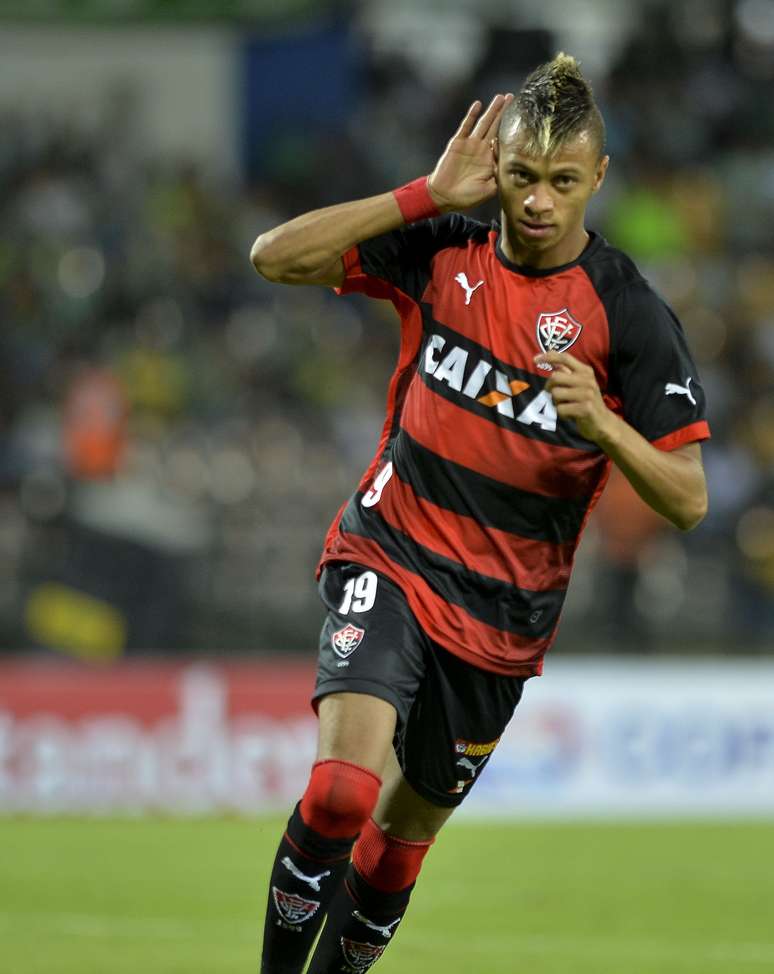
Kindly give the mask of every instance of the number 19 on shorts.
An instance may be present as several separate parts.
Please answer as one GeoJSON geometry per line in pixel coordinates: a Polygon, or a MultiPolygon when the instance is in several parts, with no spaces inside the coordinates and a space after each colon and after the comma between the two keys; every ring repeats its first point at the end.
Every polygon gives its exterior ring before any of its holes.
{"type": "Polygon", "coordinates": [[[344,584],[344,596],[338,611],[341,615],[347,615],[351,609],[357,613],[370,611],[375,602],[378,580],[375,573],[371,571],[366,571],[359,575],[350,579],[344,584]]]}

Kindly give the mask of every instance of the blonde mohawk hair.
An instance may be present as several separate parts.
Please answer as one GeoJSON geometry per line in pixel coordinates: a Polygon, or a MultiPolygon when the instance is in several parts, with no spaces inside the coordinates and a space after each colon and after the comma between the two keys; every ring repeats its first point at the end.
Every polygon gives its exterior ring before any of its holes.
{"type": "Polygon", "coordinates": [[[516,98],[510,103],[503,114],[499,130],[501,139],[506,139],[518,124],[519,134],[526,133],[524,149],[530,155],[553,155],[563,143],[584,131],[588,131],[598,144],[599,156],[603,153],[605,141],[604,122],[595,102],[590,84],[582,75],[577,59],[560,51],[552,60],[541,65],[528,76],[516,98]]]}

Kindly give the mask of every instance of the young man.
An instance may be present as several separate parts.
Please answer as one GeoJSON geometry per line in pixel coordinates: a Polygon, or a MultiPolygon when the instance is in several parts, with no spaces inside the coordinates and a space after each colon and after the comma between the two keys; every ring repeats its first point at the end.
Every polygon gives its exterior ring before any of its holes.
{"type": "Polygon", "coordinates": [[[471,789],[518,704],[525,679],[542,672],[542,657],[553,641],[579,535],[614,462],[647,503],[683,530],[700,522],[708,502],[698,442],[708,436],[703,393],[679,324],[627,257],[584,228],[585,209],[607,170],[603,121],[574,59],[562,54],[532,73],[517,97],[496,95],[485,111],[475,101],[430,176],[383,195],[309,213],[258,237],[251,255],[256,269],[269,280],[290,284],[322,284],[392,300],[402,319],[399,365],[389,387],[387,417],[375,459],[328,531],[321,563],[320,592],[329,612],[322,632],[315,702],[319,716],[319,748],[306,791],[288,822],[271,874],[262,974],[300,974],[323,919],[328,918],[310,963],[309,974],[367,971],[388,946],[402,917],[424,856],[444,822],[471,789]],[[457,214],[500,193],[501,223],[490,228],[457,214]]]}

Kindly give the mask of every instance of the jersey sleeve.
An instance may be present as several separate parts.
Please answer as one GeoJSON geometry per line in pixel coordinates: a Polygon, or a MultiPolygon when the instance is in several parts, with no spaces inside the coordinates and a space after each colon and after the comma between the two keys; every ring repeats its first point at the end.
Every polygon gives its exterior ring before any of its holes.
{"type": "Polygon", "coordinates": [[[441,250],[466,240],[478,225],[459,214],[449,214],[415,223],[362,242],[344,254],[345,282],[336,290],[338,294],[361,293],[374,297],[395,300],[402,294],[415,301],[420,301],[430,279],[432,258],[441,250]]]}
{"type": "Polygon", "coordinates": [[[709,438],[710,432],[705,416],[705,395],[680,322],[666,303],[642,280],[623,289],[616,298],[614,318],[611,330],[610,390],[621,402],[624,419],[658,448],[666,450],[709,438]]]}

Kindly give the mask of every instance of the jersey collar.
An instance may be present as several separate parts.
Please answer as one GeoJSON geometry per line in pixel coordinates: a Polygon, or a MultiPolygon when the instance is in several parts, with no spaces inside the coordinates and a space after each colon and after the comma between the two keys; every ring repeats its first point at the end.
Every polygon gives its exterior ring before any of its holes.
{"type": "Polygon", "coordinates": [[[552,268],[538,269],[510,261],[504,253],[501,246],[501,229],[498,221],[493,221],[492,228],[497,234],[495,251],[498,259],[509,271],[530,277],[544,277],[558,274],[584,262],[606,244],[602,236],[593,231],[588,231],[589,239],[582,253],[573,261],[552,268]]]}

